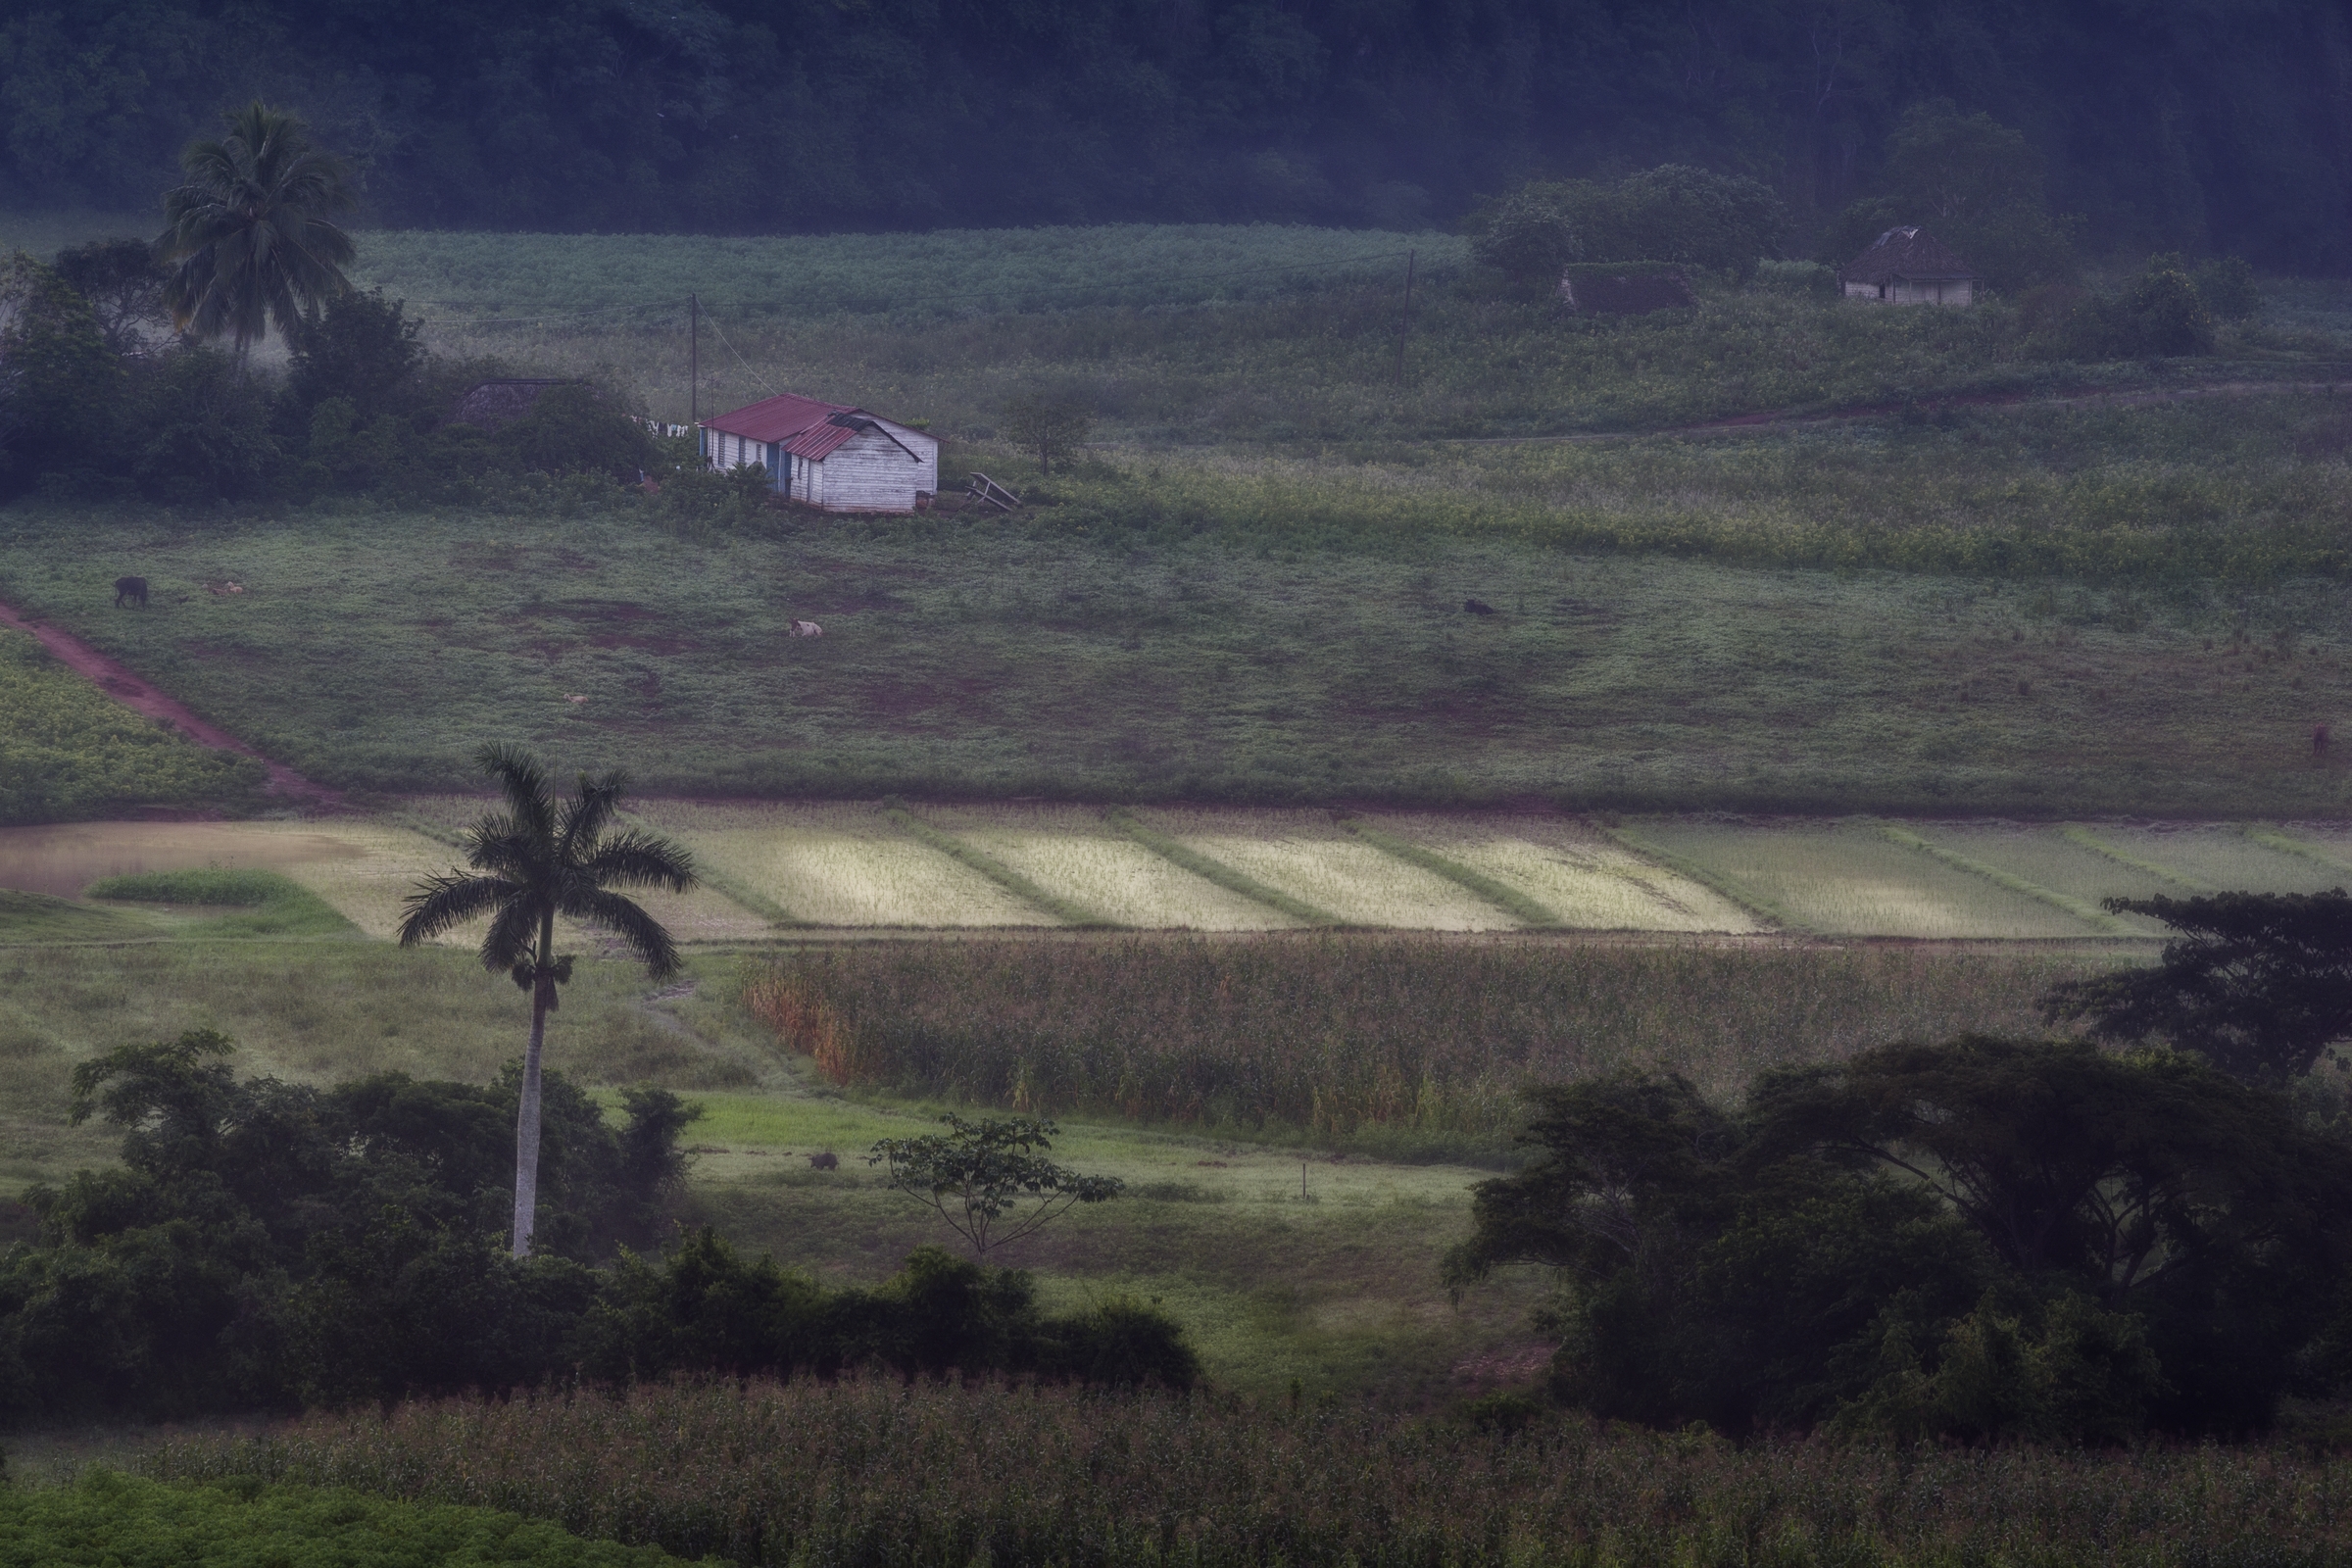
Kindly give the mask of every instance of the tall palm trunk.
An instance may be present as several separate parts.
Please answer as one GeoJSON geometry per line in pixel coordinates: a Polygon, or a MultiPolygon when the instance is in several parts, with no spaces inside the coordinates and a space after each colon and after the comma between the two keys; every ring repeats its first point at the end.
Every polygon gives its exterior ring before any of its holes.
{"type": "Polygon", "coordinates": [[[512,1252],[516,1259],[526,1258],[530,1252],[535,1220],[536,1182],[542,1116],[541,1064],[547,1015],[556,1004],[554,968],[549,961],[553,938],[553,908],[543,912],[532,989],[532,1023],[518,1105],[512,1252]]]}

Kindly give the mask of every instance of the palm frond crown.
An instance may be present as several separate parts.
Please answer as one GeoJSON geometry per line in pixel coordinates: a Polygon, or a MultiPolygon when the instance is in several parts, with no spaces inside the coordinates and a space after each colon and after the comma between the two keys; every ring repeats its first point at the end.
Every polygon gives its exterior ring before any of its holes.
{"type": "Polygon", "coordinates": [[[341,161],[312,146],[301,120],[256,102],[229,114],[226,136],[193,143],[182,156],[183,182],[165,198],[167,228],[154,245],[159,260],[172,269],[164,295],[178,329],[204,338],[230,336],[240,356],[274,325],[283,334],[312,307],[350,286],[342,270],[357,255],[351,237],[327,216],[354,205],[350,171],[341,161]]]}

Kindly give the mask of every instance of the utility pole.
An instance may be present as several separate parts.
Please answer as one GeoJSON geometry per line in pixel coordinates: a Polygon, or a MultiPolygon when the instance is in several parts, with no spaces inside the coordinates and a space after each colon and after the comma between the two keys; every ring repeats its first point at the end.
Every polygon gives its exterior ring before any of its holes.
{"type": "Polygon", "coordinates": [[[690,293],[690,423],[694,426],[699,456],[702,440],[699,428],[699,294],[690,293]]]}
{"type": "Polygon", "coordinates": [[[1406,342],[1409,329],[1415,263],[1417,258],[1417,249],[1408,250],[1408,267],[1405,284],[1403,315],[1400,323],[1397,363],[1397,384],[1400,389],[1404,386],[1406,366],[1406,342]]]}

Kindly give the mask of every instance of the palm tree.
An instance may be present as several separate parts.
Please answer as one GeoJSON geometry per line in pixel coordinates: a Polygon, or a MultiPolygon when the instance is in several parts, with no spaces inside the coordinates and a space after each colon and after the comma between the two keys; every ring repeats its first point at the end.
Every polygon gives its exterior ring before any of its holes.
{"type": "Polygon", "coordinates": [[[691,856],[666,840],[634,829],[605,837],[627,782],[617,771],[597,780],[581,773],[576,797],[558,803],[543,765],[519,748],[492,744],[477,754],[483,769],[498,780],[508,808],[484,815],[467,833],[466,859],[475,872],[429,876],[406,902],[398,940],[408,948],[483,914],[492,916],[479,953],[486,969],[506,972],[532,997],[532,1021],[518,1110],[513,1246],[515,1258],[528,1256],[533,1232],[541,1118],[541,1061],[547,1014],[558,1007],[558,988],[571,977],[572,957],[553,955],[556,915],[594,921],[614,934],[657,981],[676,973],[680,961],[672,937],[658,921],[612,887],[659,887],[682,893],[696,882],[691,856]]]}
{"type": "Polygon", "coordinates": [[[239,362],[273,322],[282,335],[311,308],[350,287],[341,270],[357,254],[350,236],[325,216],[354,205],[349,169],[340,160],[310,145],[303,121],[256,102],[226,115],[228,133],[220,140],[195,141],[181,156],[187,181],[164,198],[169,227],[154,245],[158,260],[172,269],[164,298],[179,330],[207,338],[231,335],[239,362]]]}

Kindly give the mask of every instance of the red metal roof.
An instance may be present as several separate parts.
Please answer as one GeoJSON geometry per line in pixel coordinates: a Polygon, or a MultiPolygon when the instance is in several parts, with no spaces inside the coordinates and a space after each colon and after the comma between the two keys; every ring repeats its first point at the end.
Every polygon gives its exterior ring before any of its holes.
{"type": "Polygon", "coordinates": [[[781,443],[789,454],[810,461],[820,460],[853,437],[874,417],[861,409],[834,405],[785,393],[704,420],[705,427],[759,442],[781,443]]]}

